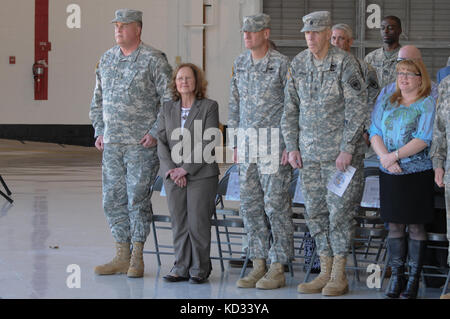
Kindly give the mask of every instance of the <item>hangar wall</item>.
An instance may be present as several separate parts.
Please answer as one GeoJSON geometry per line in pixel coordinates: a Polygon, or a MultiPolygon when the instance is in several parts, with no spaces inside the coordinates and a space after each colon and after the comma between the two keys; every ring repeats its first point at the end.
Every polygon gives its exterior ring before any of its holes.
{"type": "Polygon", "coordinates": [[[272,17],[272,38],[277,45],[279,50],[291,58],[306,47],[306,42],[303,35],[298,36],[301,25],[301,17],[309,12],[323,10],[331,11],[332,23],[346,23],[352,28],[355,40],[352,49],[354,54],[361,58],[373,50],[382,46],[379,25],[383,16],[394,15],[401,19],[403,32],[400,38],[400,45],[412,44],[420,48],[424,61],[433,80],[435,79],[437,70],[445,66],[450,55],[450,1],[446,0],[315,0],[263,0],[263,11],[272,17]]]}
{"type": "Polygon", "coordinates": [[[269,13],[272,18],[272,37],[281,52],[293,58],[306,44],[300,31],[302,15],[317,10],[331,10],[333,23],[344,22],[353,26],[356,37],[353,49],[354,53],[361,57],[381,45],[374,8],[378,8],[381,16],[392,14],[399,16],[403,22],[402,44],[415,44],[422,50],[425,62],[434,79],[436,70],[445,65],[450,52],[450,2],[446,0],[225,0],[49,0],[49,40],[53,47],[49,54],[49,97],[47,101],[34,101],[32,67],[34,60],[34,0],[3,0],[0,12],[0,107],[0,138],[44,141],[70,144],[93,145],[93,132],[88,115],[95,79],[94,68],[102,53],[114,45],[113,28],[110,22],[116,9],[127,7],[143,10],[144,14],[143,41],[165,52],[171,65],[175,66],[177,61],[192,62],[205,67],[209,88],[209,97],[219,102],[220,121],[226,124],[229,87],[232,62],[244,48],[240,29],[243,16],[260,12],[269,13]],[[71,26],[72,12],[67,8],[75,3],[80,9],[80,28],[71,26]],[[16,56],[16,64],[9,64],[9,56],[16,56]]]}
{"type": "Polygon", "coordinates": [[[52,48],[49,54],[49,78],[48,101],[35,101],[32,68],[34,61],[34,12],[35,0],[3,0],[0,12],[0,84],[0,138],[14,138],[26,140],[55,141],[59,143],[92,145],[92,130],[88,115],[95,79],[95,67],[102,53],[115,44],[113,25],[109,22],[113,19],[115,10],[119,8],[132,8],[144,11],[142,41],[165,52],[171,65],[176,66],[176,56],[183,62],[192,62],[205,66],[207,79],[209,83],[209,97],[218,101],[220,106],[220,121],[226,124],[230,76],[233,59],[244,49],[240,29],[242,16],[262,12],[262,0],[49,0],[49,38],[52,48]],[[71,3],[80,7],[80,27],[73,28],[73,11],[66,11],[71,3]],[[9,56],[16,56],[16,64],[9,64],[9,56]],[[203,29],[207,30],[203,39],[203,29]]]}

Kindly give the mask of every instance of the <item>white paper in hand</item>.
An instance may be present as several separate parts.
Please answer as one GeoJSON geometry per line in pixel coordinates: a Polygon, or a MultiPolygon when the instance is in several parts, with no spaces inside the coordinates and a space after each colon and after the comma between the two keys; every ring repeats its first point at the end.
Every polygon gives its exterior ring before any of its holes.
{"type": "Polygon", "coordinates": [[[348,166],[345,172],[344,172],[337,170],[330,180],[327,188],[332,192],[341,197],[347,188],[356,170],[353,166],[348,166]]]}
{"type": "Polygon", "coordinates": [[[304,198],[302,194],[301,188],[301,184],[300,175],[299,175],[297,180],[296,187],[293,200],[294,203],[303,204],[304,204],[304,198]]]}

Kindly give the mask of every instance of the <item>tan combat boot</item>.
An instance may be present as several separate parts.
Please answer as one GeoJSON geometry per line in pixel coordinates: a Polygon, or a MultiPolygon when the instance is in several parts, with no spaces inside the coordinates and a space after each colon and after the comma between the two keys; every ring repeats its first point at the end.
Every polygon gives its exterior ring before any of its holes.
{"type": "Polygon", "coordinates": [[[277,262],[278,263],[272,263],[268,271],[256,284],[256,288],[261,289],[276,289],[285,286],[285,282],[284,267],[282,264],[277,262]]]}
{"type": "Polygon", "coordinates": [[[94,270],[96,275],[107,275],[120,274],[127,273],[129,267],[130,261],[130,243],[116,243],[116,255],[111,262],[102,265],[96,266],[94,270]]]}
{"type": "Polygon", "coordinates": [[[266,265],[266,261],[263,259],[256,259],[252,261],[253,263],[253,268],[251,272],[245,277],[238,280],[237,283],[237,287],[242,288],[255,288],[258,281],[259,280],[263,277],[267,270],[266,265]]]}
{"type": "Polygon", "coordinates": [[[299,293],[310,294],[321,293],[322,289],[326,286],[331,276],[331,273],[333,261],[333,257],[329,256],[320,256],[320,266],[321,270],[319,275],[315,279],[310,282],[306,283],[302,283],[298,285],[297,290],[299,293]]]}
{"type": "Polygon", "coordinates": [[[338,296],[343,295],[347,293],[349,289],[348,283],[345,272],[346,261],[346,257],[341,255],[335,255],[334,258],[332,268],[331,277],[329,281],[326,286],[322,290],[322,295],[327,296],[338,296]]]}
{"type": "Polygon", "coordinates": [[[144,273],[144,268],[143,251],[144,243],[140,242],[134,242],[133,244],[133,248],[131,257],[130,266],[127,273],[127,276],[133,278],[138,278],[143,277],[144,273]]]}
{"type": "Polygon", "coordinates": [[[450,299],[450,293],[442,295],[441,294],[440,299],[450,299]]]}

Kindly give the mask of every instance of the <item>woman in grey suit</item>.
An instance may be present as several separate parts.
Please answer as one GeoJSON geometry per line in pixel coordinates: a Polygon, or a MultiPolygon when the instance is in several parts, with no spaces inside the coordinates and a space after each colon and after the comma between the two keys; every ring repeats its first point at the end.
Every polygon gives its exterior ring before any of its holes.
{"type": "Polygon", "coordinates": [[[192,283],[204,283],[212,270],[210,256],[211,227],[210,220],[215,207],[215,198],[217,189],[219,170],[218,166],[214,159],[214,147],[219,141],[218,134],[218,103],[205,97],[207,83],[201,70],[193,64],[187,63],[178,66],[173,74],[170,87],[172,91],[172,101],[165,103],[160,113],[158,137],[158,154],[160,161],[159,175],[163,178],[172,222],[173,239],[175,252],[175,261],[172,270],[163,278],[167,281],[172,282],[188,280],[192,283]],[[205,132],[210,136],[215,136],[214,140],[210,137],[204,138],[205,132]]]}

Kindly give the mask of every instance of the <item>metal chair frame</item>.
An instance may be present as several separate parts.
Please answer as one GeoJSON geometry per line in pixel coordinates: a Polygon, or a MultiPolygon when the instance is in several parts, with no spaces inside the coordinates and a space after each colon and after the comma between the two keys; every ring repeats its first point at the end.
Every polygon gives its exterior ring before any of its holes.
{"type": "Polygon", "coordinates": [[[12,194],[12,193],[8,187],[6,183],[0,174],[0,182],[5,190],[6,191],[6,195],[3,191],[0,191],[0,195],[4,197],[6,200],[12,204],[13,203],[13,199],[10,197],[12,194]]]}
{"type": "MultiPolygon", "coordinates": [[[[222,273],[225,269],[223,260],[240,259],[232,256],[235,253],[240,253],[232,250],[232,245],[241,245],[241,243],[233,242],[232,241],[233,236],[238,237],[246,234],[244,232],[230,231],[230,228],[244,228],[244,224],[241,218],[234,218],[238,213],[237,211],[229,209],[223,208],[223,200],[218,190],[218,194],[216,197],[216,204],[222,206],[213,213],[211,222],[211,226],[215,228],[216,232],[216,241],[210,242],[213,244],[217,244],[218,256],[212,256],[209,258],[219,260],[220,262],[222,273]],[[224,251],[230,253],[230,257],[224,256],[222,245],[227,245],[228,249],[224,251]],[[220,237],[221,233],[227,236],[224,242],[220,237]],[[218,214],[224,216],[220,220],[217,216],[218,214]],[[224,227],[225,231],[220,230],[224,227]],[[228,218],[228,216],[232,216],[233,218],[228,218]]],[[[161,230],[172,231],[170,214],[152,214],[152,225],[154,244],[154,250],[144,250],[144,253],[151,254],[155,254],[157,257],[158,266],[161,266],[161,255],[174,255],[174,248],[173,244],[169,245],[161,244],[158,238],[158,232],[161,230]]],[[[163,185],[163,180],[159,175],[150,188],[151,196],[152,196],[154,192],[161,192],[163,185]]],[[[226,172],[230,173],[233,169],[230,169],[226,172]]],[[[228,180],[229,174],[225,174],[228,180]]],[[[242,275],[246,269],[243,268],[242,275]]],[[[219,189],[221,183],[219,181],[219,189]]],[[[248,261],[248,256],[245,265],[248,261]]],[[[226,184],[225,186],[225,193],[226,191],[226,184]]],[[[226,177],[224,176],[221,181],[226,177]]]]}
{"type": "MultiPolygon", "coordinates": [[[[172,230],[171,223],[171,217],[167,214],[153,214],[153,207],[152,210],[152,220],[151,225],[153,232],[154,246],[154,250],[144,250],[143,253],[150,254],[155,254],[157,257],[158,266],[161,267],[161,255],[174,255],[174,247],[172,243],[172,245],[160,244],[158,238],[158,230],[172,230]],[[171,226],[164,225],[160,225],[159,223],[168,224],[171,226]],[[160,248],[166,249],[162,252],[160,248]]],[[[163,179],[158,175],[154,182],[149,189],[152,197],[154,192],[161,192],[163,185],[163,179]]]]}

